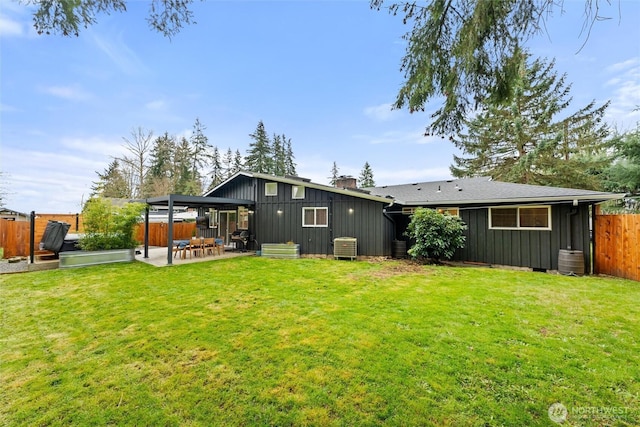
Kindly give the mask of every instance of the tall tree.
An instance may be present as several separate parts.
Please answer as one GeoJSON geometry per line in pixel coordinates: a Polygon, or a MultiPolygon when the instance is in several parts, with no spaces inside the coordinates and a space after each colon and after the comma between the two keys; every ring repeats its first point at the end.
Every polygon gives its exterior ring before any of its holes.
{"type": "Polygon", "coordinates": [[[474,119],[465,122],[467,129],[451,139],[463,151],[465,157],[454,156],[454,164],[450,170],[455,177],[479,176],[490,176],[497,180],[510,182],[596,189],[600,186],[599,172],[607,165],[608,159],[605,153],[608,128],[602,119],[608,103],[596,108],[594,101],[570,115],[566,111],[571,105],[570,86],[566,84],[566,74],[559,77],[554,70],[554,63],[536,60],[529,64],[527,55],[523,53],[519,57],[518,79],[514,86],[513,93],[506,102],[496,103],[494,98],[489,97],[480,104],[480,111],[474,119]]]}
{"type": "Polygon", "coordinates": [[[155,139],[150,154],[150,161],[149,174],[146,185],[146,193],[150,196],[159,196],[169,194],[173,192],[173,174],[174,170],[173,163],[173,157],[175,150],[176,140],[166,132],[164,134],[155,139]]]}
{"type": "Polygon", "coordinates": [[[225,172],[221,160],[219,151],[217,147],[213,147],[213,152],[211,156],[211,170],[210,174],[211,180],[207,189],[210,190],[225,180],[225,172]]]}
{"type": "Polygon", "coordinates": [[[0,208],[4,208],[6,204],[6,200],[8,195],[7,188],[6,174],[4,172],[0,171],[0,208]]]}
{"type": "Polygon", "coordinates": [[[139,127],[131,130],[131,139],[123,137],[126,149],[130,154],[119,158],[120,162],[130,170],[124,172],[130,181],[131,197],[140,198],[144,197],[145,180],[148,170],[148,161],[149,155],[152,145],[153,132],[139,127]]]}
{"type": "Polygon", "coordinates": [[[222,164],[224,171],[224,178],[226,179],[233,175],[233,170],[234,154],[230,146],[228,148],[222,159],[222,164]]]}
{"type": "Polygon", "coordinates": [[[254,140],[250,143],[245,160],[245,167],[252,172],[265,173],[270,173],[273,169],[273,163],[271,151],[271,143],[265,130],[263,122],[260,120],[254,133],[248,135],[254,140]]]}
{"type": "MultiPolygon", "coordinates": [[[[87,28],[95,23],[97,15],[109,14],[113,12],[126,12],[127,0],[85,0],[63,1],[37,0],[19,0],[23,3],[30,5],[35,5],[34,18],[34,26],[38,34],[60,34],[66,36],[74,35],[78,37],[81,27],[87,28]]],[[[151,0],[149,13],[147,20],[151,28],[170,38],[178,33],[183,25],[187,25],[193,22],[193,13],[189,8],[193,0],[151,0]]]]}
{"type": "Polygon", "coordinates": [[[330,182],[329,180],[331,186],[335,186],[338,178],[340,176],[339,169],[336,162],[334,160],[332,167],[331,172],[330,170],[331,175],[329,178],[330,182]]]}
{"type": "Polygon", "coordinates": [[[200,195],[202,192],[201,184],[193,174],[192,167],[192,155],[191,145],[185,137],[182,137],[176,146],[174,157],[174,169],[173,176],[174,190],[176,194],[189,195],[200,195]]]}
{"type": "MultiPolygon", "coordinates": [[[[425,2],[384,0],[371,0],[371,7],[379,10],[387,6],[392,15],[401,15],[404,23],[412,24],[412,28],[405,36],[407,47],[401,66],[405,81],[396,97],[395,108],[407,107],[411,112],[423,111],[429,100],[443,98],[443,104],[432,116],[433,122],[427,127],[431,133],[446,134],[456,133],[460,129],[467,114],[474,111],[478,102],[490,98],[498,103],[510,98],[518,79],[518,63],[512,60],[514,53],[532,36],[545,30],[545,22],[558,8],[562,12],[562,1],[543,0],[429,0],[425,2]]],[[[584,16],[586,33],[594,23],[603,18],[600,14],[606,6],[617,8],[619,3],[606,0],[585,0],[584,16]]]]}
{"type": "Polygon", "coordinates": [[[232,168],[232,175],[240,171],[244,168],[245,164],[245,161],[243,157],[238,149],[236,149],[233,161],[232,168]]]}
{"type": "Polygon", "coordinates": [[[204,134],[205,127],[197,117],[193,127],[192,134],[190,138],[192,157],[192,176],[198,179],[201,179],[201,171],[205,170],[209,165],[210,159],[210,152],[211,146],[208,142],[208,138],[204,134]]]}
{"type": "Polygon", "coordinates": [[[284,143],[280,135],[274,134],[272,142],[272,150],[273,154],[272,161],[272,168],[271,173],[276,176],[284,176],[286,173],[286,155],[284,143]]]}
{"type": "Polygon", "coordinates": [[[375,187],[375,183],[374,179],[373,172],[368,162],[365,163],[358,179],[360,188],[375,187]]]}
{"type": "Polygon", "coordinates": [[[91,197],[98,196],[106,198],[131,198],[131,190],[125,177],[120,167],[119,160],[117,159],[113,159],[102,173],[96,172],[98,176],[98,181],[93,182],[91,197]]]}
{"type": "Polygon", "coordinates": [[[605,171],[606,181],[606,188],[611,191],[624,192],[634,195],[640,195],[640,123],[637,123],[636,129],[617,136],[614,139],[613,146],[615,151],[616,161],[605,171]]]}
{"type": "Polygon", "coordinates": [[[296,165],[294,161],[295,157],[293,153],[291,138],[287,138],[283,133],[282,138],[284,143],[285,157],[285,175],[297,176],[296,165]]]}

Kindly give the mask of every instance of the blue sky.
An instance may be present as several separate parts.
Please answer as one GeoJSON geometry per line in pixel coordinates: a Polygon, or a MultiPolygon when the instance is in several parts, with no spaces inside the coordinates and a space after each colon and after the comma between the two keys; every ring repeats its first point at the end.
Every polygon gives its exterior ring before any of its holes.
{"type": "MultiPolygon", "coordinates": [[[[225,152],[228,147],[245,153],[257,123],[262,119],[269,134],[284,134],[291,138],[299,175],[326,184],[334,160],[342,173],[358,176],[366,160],[370,163],[378,186],[448,178],[455,147],[446,139],[422,136],[430,115],[439,105],[435,99],[423,114],[389,110],[404,79],[399,69],[405,46],[402,36],[408,29],[398,17],[370,9],[368,1],[208,1],[194,4],[196,23],[169,40],[147,28],[147,2],[130,2],[127,13],[99,17],[99,23],[81,32],[80,37],[38,36],[32,28],[29,8],[14,1],[0,0],[0,170],[6,174],[7,207],[15,210],[59,213],[78,212],[99,172],[103,171],[113,156],[123,155],[123,137],[129,137],[132,129],[141,127],[159,134],[189,135],[196,117],[205,125],[209,142],[225,152]]],[[[596,24],[582,50],[583,0],[566,0],[564,16],[557,13],[547,24],[548,33],[528,41],[533,55],[556,59],[557,71],[568,74],[576,109],[595,99],[600,103],[612,100],[606,119],[620,130],[631,129],[640,118],[640,113],[632,111],[640,102],[640,1],[621,0],[601,12],[613,18],[596,24]]]]}

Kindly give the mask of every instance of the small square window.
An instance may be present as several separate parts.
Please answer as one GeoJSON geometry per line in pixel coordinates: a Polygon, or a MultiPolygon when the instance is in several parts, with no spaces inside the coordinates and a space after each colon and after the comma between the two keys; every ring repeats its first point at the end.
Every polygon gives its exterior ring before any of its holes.
{"type": "Polygon", "coordinates": [[[328,227],[328,208],[324,207],[312,208],[308,208],[304,207],[303,210],[303,227],[328,227]]]}
{"type": "Polygon", "coordinates": [[[303,186],[296,185],[292,185],[292,199],[304,199],[305,197],[305,187],[303,186]]]}
{"type": "Polygon", "coordinates": [[[265,183],[265,195],[268,196],[277,196],[278,192],[278,183],[276,182],[269,182],[265,183]]]}

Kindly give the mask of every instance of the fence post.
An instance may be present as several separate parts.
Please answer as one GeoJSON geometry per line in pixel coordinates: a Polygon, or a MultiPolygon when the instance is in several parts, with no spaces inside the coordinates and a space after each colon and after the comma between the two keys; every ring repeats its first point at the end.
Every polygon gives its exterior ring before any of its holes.
{"type": "Polygon", "coordinates": [[[34,259],[35,231],[35,215],[36,217],[35,211],[31,211],[30,216],[30,241],[29,239],[30,245],[29,252],[30,260],[30,264],[34,264],[35,257],[34,259]]]}

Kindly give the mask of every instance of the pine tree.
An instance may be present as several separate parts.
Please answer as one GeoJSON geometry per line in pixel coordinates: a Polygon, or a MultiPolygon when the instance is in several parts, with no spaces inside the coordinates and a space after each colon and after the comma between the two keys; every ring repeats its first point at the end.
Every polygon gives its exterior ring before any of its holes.
{"type": "Polygon", "coordinates": [[[294,161],[295,158],[293,153],[291,139],[287,139],[283,133],[282,140],[284,145],[285,155],[285,175],[297,176],[296,165],[294,161]]]}
{"type": "Polygon", "coordinates": [[[224,178],[226,179],[232,176],[234,172],[233,171],[234,154],[231,148],[229,146],[228,148],[222,159],[222,164],[224,171],[224,178]]]}
{"type": "Polygon", "coordinates": [[[232,170],[232,174],[234,174],[240,171],[244,168],[244,159],[241,154],[239,150],[237,148],[233,161],[232,170]]]}
{"type": "Polygon", "coordinates": [[[206,169],[209,164],[210,159],[209,159],[211,146],[208,142],[208,138],[204,134],[205,127],[197,117],[193,128],[193,132],[190,138],[192,158],[192,169],[191,173],[193,177],[200,179],[202,170],[206,169]]]}
{"type": "Polygon", "coordinates": [[[211,156],[211,181],[208,187],[208,191],[212,189],[219,184],[224,181],[224,169],[223,169],[218,148],[214,146],[213,153],[211,156]]]}
{"type": "Polygon", "coordinates": [[[254,133],[248,135],[254,140],[250,143],[245,162],[245,166],[249,171],[261,173],[271,173],[273,169],[273,162],[271,150],[271,143],[269,140],[262,121],[260,121],[254,133]]]}
{"type": "Polygon", "coordinates": [[[520,76],[507,103],[494,103],[488,98],[481,106],[481,112],[473,119],[466,122],[467,132],[458,134],[453,140],[466,156],[454,156],[454,165],[450,168],[454,177],[489,176],[496,180],[519,183],[596,189],[600,187],[599,172],[610,162],[605,154],[608,128],[603,121],[603,116],[608,103],[596,108],[595,101],[563,119],[558,117],[569,108],[571,100],[569,95],[571,86],[566,84],[566,74],[559,77],[554,71],[554,62],[546,63],[540,59],[527,64],[528,54],[520,54],[520,76]]]}
{"type": "Polygon", "coordinates": [[[331,186],[335,186],[338,178],[340,174],[336,163],[334,160],[331,171],[331,175],[329,178],[330,182],[329,180],[331,186]]]}
{"type": "Polygon", "coordinates": [[[358,179],[360,188],[375,187],[375,182],[373,176],[373,172],[368,162],[365,162],[364,166],[358,179]]]}
{"type": "Polygon", "coordinates": [[[98,196],[108,198],[131,198],[131,190],[121,170],[118,159],[114,159],[109,164],[103,173],[96,172],[98,176],[98,181],[94,182],[92,186],[92,192],[91,197],[98,196]]]}
{"type": "Polygon", "coordinates": [[[192,167],[192,154],[191,145],[185,137],[182,137],[179,143],[177,144],[174,157],[174,165],[173,178],[174,190],[176,194],[189,195],[200,195],[202,192],[201,184],[193,174],[192,167]]]}
{"type": "Polygon", "coordinates": [[[151,196],[159,196],[169,194],[173,192],[173,174],[174,170],[173,163],[173,159],[176,143],[174,138],[166,132],[156,139],[153,144],[150,155],[150,160],[149,175],[145,187],[145,193],[151,196]]]}
{"type": "Polygon", "coordinates": [[[273,138],[272,149],[273,154],[271,175],[280,176],[284,176],[286,173],[286,154],[284,144],[282,139],[280,135],[274,134],[273,138]]]}

